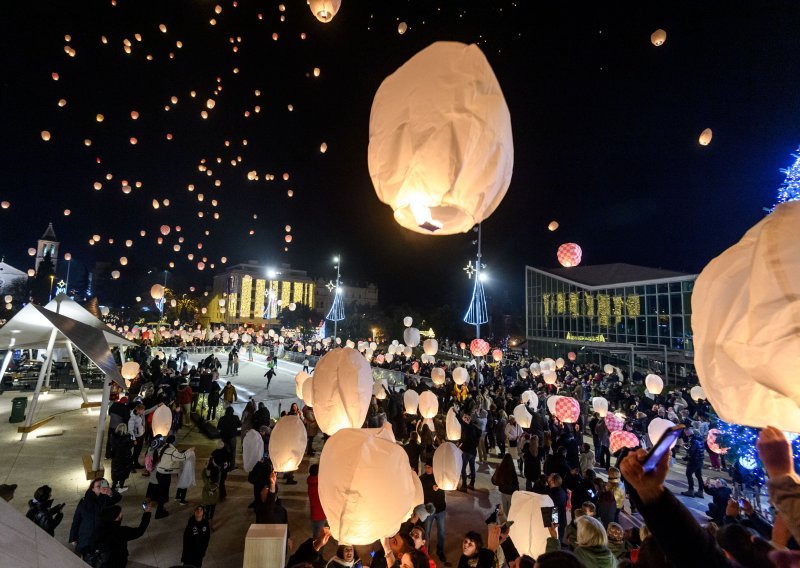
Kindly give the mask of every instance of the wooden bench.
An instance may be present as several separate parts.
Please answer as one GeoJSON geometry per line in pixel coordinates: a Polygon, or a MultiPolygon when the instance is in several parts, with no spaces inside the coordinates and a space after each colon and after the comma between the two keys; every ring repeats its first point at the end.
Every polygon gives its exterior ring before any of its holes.
{"type": "Polygon", "coordinates": [[[29,433],[37,429],[46,424],[55,418],[55,416],[50,416],[48,417],[33,423],[29,426],[18,426],[18,433],[29,433]]]}

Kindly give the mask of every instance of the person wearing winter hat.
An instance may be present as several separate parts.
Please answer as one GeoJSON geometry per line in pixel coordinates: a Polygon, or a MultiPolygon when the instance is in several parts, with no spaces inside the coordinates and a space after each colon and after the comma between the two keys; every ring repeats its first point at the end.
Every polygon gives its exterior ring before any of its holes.
{"type": "Polygon", "coordinates": [[[140,538],[145,532],[149,524],[151,516],[149,503],[145,508],[139,526],[134,528],[121,525],[123,516],[121,507],[116,504],[101,510],[101,524],[98,534],[98,547],[101,552],[104,561],[103,566],[116,567],[123,567],[127,565],[128,553],[127,542],[140,538]]]}
{"type": "Polygon", "coordinates": [[[55,529],[63,519],[63,512],[64,502],[54,507],[52,505],[53,501],[51,498],[52,490],[49,486],[45,485],[40,487],[35,491],[34,498],[29,501],[29,509],[26,516],[53,537],[55,529]]]}
{"type": "Polygon", "coordinates": [[[607,527],[608,547],[617,560],[630,560],[630,552],[633,548],[629,542],[624,539],[624,531],[621,525],[615,522],[611,522],[607,527]]]}

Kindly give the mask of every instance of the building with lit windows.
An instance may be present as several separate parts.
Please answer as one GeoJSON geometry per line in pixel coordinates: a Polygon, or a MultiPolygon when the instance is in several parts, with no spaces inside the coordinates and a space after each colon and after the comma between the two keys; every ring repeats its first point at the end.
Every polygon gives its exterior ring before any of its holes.
{"type": "Polygon", "coordinates": [[[693,337],[691,325],[691,295],[697,275],[618,263],[603,265],[548,269],[526,266],[526,334],[529,353],[533,355],[563,357],[569,350],[578,353],[578,361],[587,360],[630,368],[631,361],[638,371],[652,370],[671,377],[685,376],[693,371],[693,337]]]}
{"type": "Polygon", "coordinates": [[[277,318],[281,309],[292,304],[301,304],[313,309],[315,305],[315,282],[305,271],[294,269],[285,264],[278,267],[270,267],[252,263],[233,265],[224,272],[214,276],[211,298],[207,306],[207,313],[204,318],[213,323],[239,324],[250,323],[258,325],[263,324],[278,324],[277,318]]]}
{"type": "MultiPolygon", "coordinates": [[[[369,283],[364,287],[345,284],[341,285],[342,291],[342,298],[345,308],[355,305],[362,307],[371,306],[369,307],[377,306],[378,302],[378,288],[373,284],[369,283]]],[[[315,295],[315,307],[322,315],[327,314],[331,307],[335,296],[335,284],[331,281],[327,282],[319,278],[316,282],[315,295]]]]}

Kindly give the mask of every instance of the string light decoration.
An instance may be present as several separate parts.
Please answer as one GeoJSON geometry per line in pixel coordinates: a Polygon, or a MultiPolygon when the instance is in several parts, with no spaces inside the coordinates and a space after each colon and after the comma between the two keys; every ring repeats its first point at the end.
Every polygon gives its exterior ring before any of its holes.
{"type": "Polygon", "coordinates": [[[560,292],[556,294],[556,314],[564,314],[566,309],[566,298],[564,293],[560,292]]]}
{"type": "Polygon", "coordinates": [[[592,294],[588,293],[584,293],[585,313],[586,317],[593,318],[595,315],[595,305],[596,303],[595,298],[592,294]]]}
{"type": "Polygon", "coordinates": [[[344,310],[344,306],[342,298],[342,289],[340,279],[340,256],[335,256],[334,261],[336,264],[337,273],[336,282],[334,287],[335,291],[334,300],[328,313],[325,318],[326,320],[334,322],[334,337],[336,337],[338,322],[345,319],[344,310]]]}
{"type": "Polygon", "coordinates": [[[257,317],[261,314],[263,318],[265,303],[266,281],[263,279],[256,279],[255,284],[255,292],[253,313],[254,311],[254,317],[257,317]]]}
{"type": "Polygon", "coordinates": [[[577,317],[580,315],[579,310],[579,294],[576,292],[569,292],[569,312],[572,317],[577,317]]]}
{"type": "MultiPolygon", "coordinates": [[[[549,318],[551,312],[550,305],[551,294],[547,293],[543,295],[543,310],[545,318],[549,318]]],[[[545,326],[547,323],[547,319],[545,319],[545,326]]]]}
{"type": "MultiPolygon", "coordinates": [[[[474,280],[472,296],[469,305],[468,309],[463,319],[465,323],[476,326],[476,337],[480,338],[480,330],[479,326],[488,322],[488,312],[482,279],[481,269],[486,267],[481,262],[481,225],[479,224],[477,228],[478,237],[476,242],[477,246],[477,257],[474,263],[474,280]]],[[[470,271],[467,271],[468,277],[471,277],[470,271]]]]}
{"type": "Polygon", "coordinates": [[[615,325],[621,323],[623,314],[623,298],[620,296],[613,296],[613,313],[615,317],[615,325]]]}
{"type": "Polygon", "coordinates": [[[637,295],[628,295],[626,298],[626,308],[628,317],[635,318],[639,316],[641,312],[640,303],[640,297],[637,295]]]}
{"type": "Polygon", "coordinates": [[[797,153],[792,155],[795,159],[794,164],[788,168],[779,170],[787,175],[779,190],[776,205],[783,203],[800,199],[800,147],[797,148],[797,153]]]}
{"type": "Polygon", "coordinates": [[[252,285],[252,277],[246,274],[242,279],[242,283],[240,305],[240,317],[245,318],[250,318],[252,285]]]}
{"type": "Polygon", "coordinates": [[[611,306],[610,297],[606,294],[598,294],[597,299],[598,325],[603,326],[608,326],[609,324],[611,312],[611,306]]]}

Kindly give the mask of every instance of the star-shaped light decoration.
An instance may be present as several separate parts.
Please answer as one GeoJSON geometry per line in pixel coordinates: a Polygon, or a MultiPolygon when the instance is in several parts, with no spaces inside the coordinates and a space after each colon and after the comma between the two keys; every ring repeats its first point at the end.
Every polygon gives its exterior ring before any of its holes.
{"type": "Polygon", "coordinates": [[[336,288],[336,284],[335,284],[331,281],[324,286],[329,290],[327,291],[331,292],[336,288]]]}
{"type": "Polygon", "coordinates": [[[467,274],[468,278],[471,279],[476,270],[473,266],[472,261],[468,261],[467,265],[463,269],[467,274]]]}

